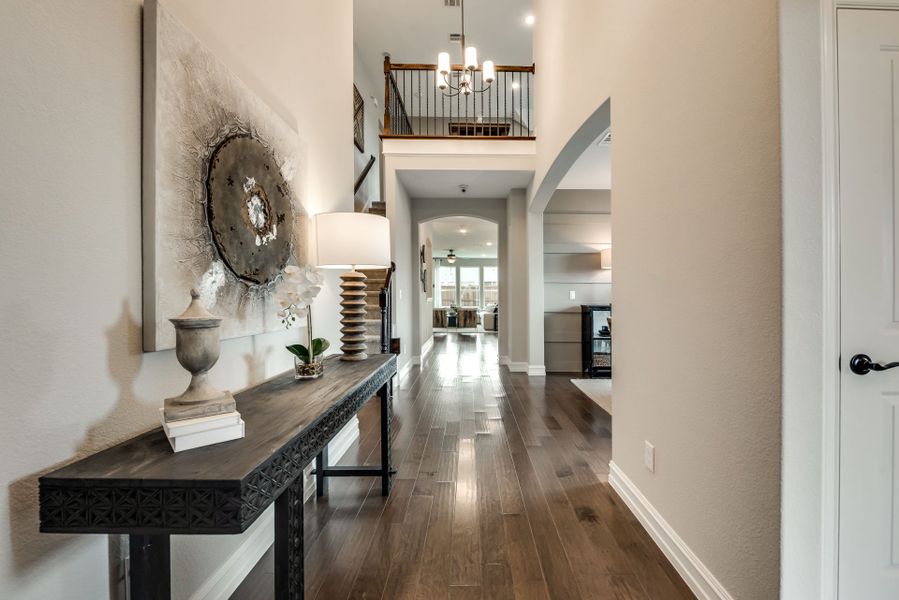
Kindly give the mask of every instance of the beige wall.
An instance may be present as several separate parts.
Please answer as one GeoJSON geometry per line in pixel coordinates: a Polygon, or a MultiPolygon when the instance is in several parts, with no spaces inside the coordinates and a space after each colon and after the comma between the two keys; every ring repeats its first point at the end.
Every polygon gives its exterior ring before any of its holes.
{"type": "Polygon", "coordinates": [[[506,202],[508,238],[506,256],[508,267],[509,297],[516,301],[507,303],[508,307],[501,307],[502,314],[500,325],[501,331],[505,330],[508,337],[508,355],[501,355],[501,360],[508,363],[512,371],[526,371],[528,363],[529,324],[528,303],[528,276],[527,199],[525,189],[511,190],[506,202]]]}
{"type": "MultiPolygon", "coordinates": [[[[178,392],[188,379],[171,352],[141,353],[141,2],[137,0],[94,0],[87,2],[10,0],[0,3],[0,140],[8,212],[0,222],[0,270],[3,274],[0,400],[5,417],[0,425],[0,479],[0,598],[91,600],[110,597],[110,570],[119,564],[116,537],[40,535],[37,531],[37,477],[52,468],[154,427],[162,398],[178,392]]],[[[171,0],[168,5],[232,70],[280,112],[296,119],[305,162],[299,194],[310,211],[352,210],[351,82],[352,78],[352,5],[348,2],[322,3],[309,0],[273,0],[253,7],[251,19],[242,0],[171,0]],[[302,59],[325,53],[328,63],[302,59]],[[346,123],[337,136],[334,124],[346,123]]],[[[282,347],[296,332],[270,334],[225,341],[212,377],[216,384],[236,391],[290,367],[291,360],[282,347]]],[[[217,562],[234,557],[244,536],[219,536],[212,538],[175,537],[173,545],[174,597],[187,599],[209,579],[217,562]]],[[[320,335],[335,336],[338,317],[332,279],[316,314],[320,335]]]]}
{"type": "Polygon", "coordinates": [[[359,48],[354,45],[353,59],[354,83],[362,96],[365,103],[364,112],[365,135],[364,144],[364,151],[360,151],[353,145],[354,165],[354,182],[368,163],[370,156],[374,156],[376,160],[359,190],[355,194],[357,209],[367,208],[371,202],[381,200],[380,177],[380,120],[383,115],[383,81],[376,82],[371,79],[370,74],[366,69],[359,48]]]}
{"type": "Polygon", "coordinates": [[[734,598],[767,600],[778,596],[780,438],[781,232],[777,3],[773,0],[746,2],[636,2],[536,0],[537,120],[539,124],[535,189],[567,140],[605,99],[612,99],[615,260],[615,407],[613,460],[734,598]],[[644,439],[656,447],[656,474],[643,467],[644,439]]]}
{"type": "Polygon", "coordinates": [[[387,198],[387,216],[390,221],[392,259],[396,265],[393,288],[393,336],[401,339],[401,353],[398,358],[398,367],[401,373],[411,362],[413,356],[420,355],[420,348],[417,342],[415,313],[420,285],[416,285],[418,280],[418,254],[413,248],[413,237],[417,232],[413,232],[411,211],[413,203],[402,182],[396,176],[385,178],[385,198],[387,198]]]}

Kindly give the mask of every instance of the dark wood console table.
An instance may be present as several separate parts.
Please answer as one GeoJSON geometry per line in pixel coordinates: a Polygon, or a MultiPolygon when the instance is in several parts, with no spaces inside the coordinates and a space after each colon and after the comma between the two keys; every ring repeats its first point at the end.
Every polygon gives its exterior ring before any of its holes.
{"type": "Polygon", "coordinates": [[[170,598],[170,535],[175,534],[234,534],[243,532],[274,502],[275,508],[275,599],[303,599],[303,469],[317,458],[317,493],[324,494],[329,476],[380,476],[383,495],[389,494],[391,482],[390,443],[390,383],[397,370],[395,355],[380,354],[356,363],[327,359],[322,379],[296,382],[291,371],[236,395],[237,407],[245,422],[246,438],[174,454],[160,428],[90,456],[39,478],[41,532],[124,534],[130,535],[131,600],[157,600],[170,598]],[[375,393],[381,397],[381,465],[377,467],[329,467],[325,450],[327,444],[375,393]]]}

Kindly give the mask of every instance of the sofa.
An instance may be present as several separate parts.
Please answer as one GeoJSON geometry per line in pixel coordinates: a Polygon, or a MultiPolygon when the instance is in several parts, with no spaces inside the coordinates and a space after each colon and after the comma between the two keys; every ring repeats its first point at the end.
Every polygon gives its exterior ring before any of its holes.
{"type": "Polygon", "coordinates": [[[485,331],[489,331],[498,332],[498,304],[487,304],[484,311],[480,315],[482,324],[485,331]]]}

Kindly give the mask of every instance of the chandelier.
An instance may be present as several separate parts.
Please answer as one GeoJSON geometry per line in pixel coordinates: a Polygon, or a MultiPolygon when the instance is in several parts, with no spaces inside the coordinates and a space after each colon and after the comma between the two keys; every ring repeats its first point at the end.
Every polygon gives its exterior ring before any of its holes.
{"type": "Polygon", "coordinates": [[[462,94],[468,96],[474,93],[482,93],[488,90],[495,79],[495,66],[493,61],[489,60],[484,61],[482,69],[482,80],[486,85],[480,89],[474,89],[475,74],[479,69],[477,58],[477,49],[473,46],[466,46],[464,0],[460,0],[461,16],[461,29],[460,44],[463,54],[462,71],[459,76],[457,85],[452,84],[452,66],[449,52],[442,52],[438,54],[438,63],[436,71],[437,86],[445,96],[452,97],[462,94]]]}

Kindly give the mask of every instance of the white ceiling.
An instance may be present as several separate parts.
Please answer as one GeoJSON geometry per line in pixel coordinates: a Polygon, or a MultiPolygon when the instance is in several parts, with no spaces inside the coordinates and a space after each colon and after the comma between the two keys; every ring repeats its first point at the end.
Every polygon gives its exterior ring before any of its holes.
{"type": "Polygon", "coordinates": [[[528,171],[451,171],[447,170],[433,171],[398,171],[398,176],[411,198],[454,198],[459,197],[482,198],[507,198],[511,189],[527,188],[533,177],[533,173],[528,171]],[[458,187],[463,184],[469,185],[468,192],[463,194],[458,187]]]}
{"type": "Polygon", "coordinates": [[[570,169],[559,185],[557,189],[578,189],[601,190],[611,189],[611,146],[607,144],[599,144],[597,140],[588,147],[570,169]]]}
{"type": "Polygon", "coordinates": [[[497,258],[498,226],[494,223],[485,220],[468,217],[444,217],[427,223],[432,227],[432,248],[434,257],[445,257],[449,250],[453,249],[456,255],[461,258],[497,258]],[[460,229],[465,229],[466,233],[461,233],[460,229]]]}
{"type": "MultiPolygon", "coordinates": [[[[383,83],[383,56],[386,51],[394,63],[436,63],[439,51],[449,51],[455,62],[461,62],[459,45],[449,42],[450,33],[460,33],[460,8],[446,7],[443,0],[354,0],[354,42],[360,53],[367,72],[373,83],[383,83]]],[[[479,60],[492,59],[497,65],[529,65],[533,63],[532,27],[526,25],[524,19],[531,11],[532,0],[466,0],[465,7],[467,43],[478,48],[479,60]]]]}

